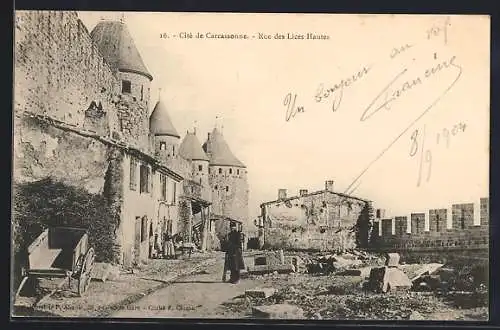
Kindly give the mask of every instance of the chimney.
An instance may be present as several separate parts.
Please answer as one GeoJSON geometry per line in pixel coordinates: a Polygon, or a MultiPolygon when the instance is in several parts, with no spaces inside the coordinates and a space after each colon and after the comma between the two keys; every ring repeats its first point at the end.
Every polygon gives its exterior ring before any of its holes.
{"type": "Polygon", "coordinates": [[[278,198],[279,200],[286,199],[287,195],[287,190],[285,189],[278,189],[278,198]]]}
{"type": "Polygon", "coordinates": [[[308,190],[306,189],[300,189],[299,192],[299,196],[303,196],[307,194],[308,192],[308,190]]]}
{"type": "Polygon", "coordinates": [[[325,181],[325,190],[329,191],[333,191],[333,189],[334,181],[332,180],[329,180],[325,181]]]}

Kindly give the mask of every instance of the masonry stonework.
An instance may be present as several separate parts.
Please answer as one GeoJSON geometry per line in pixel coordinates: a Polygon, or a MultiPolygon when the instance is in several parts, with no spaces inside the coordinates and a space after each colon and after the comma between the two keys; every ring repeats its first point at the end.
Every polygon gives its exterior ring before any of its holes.
{"type": "Polygon", "coordinates": [[[305,249],[320,250],[344,250],[357,246],[356,229],[362,222],[369,222],[368,215],[364,210],[368,205],[367,201],[352,197],[344,196],[327,190],[313,193],[300,195],[296,197],[288,198],[262,204],[261,208],[264,221],[264,229],[263,233],[264,247],[273,248],[284,248],[301,250],[305,249]]]}

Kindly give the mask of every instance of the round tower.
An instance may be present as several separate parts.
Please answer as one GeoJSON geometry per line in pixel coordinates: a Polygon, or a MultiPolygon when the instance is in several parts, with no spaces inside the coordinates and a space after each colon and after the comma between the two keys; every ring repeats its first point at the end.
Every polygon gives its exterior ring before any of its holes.
{"type": "MultiPolygon", "coordinates": [[[[208,134],[207,141],[203,144],[203,148],[209,158],[209,181],[212,191],[212,214],[231,218],[242,222],[244,227],[248,219],[248,194],[247,171],[246,167],[231,151],[221,132],[216,127],[212,132],[208,134]]],[[[216,229],[219,237],[224,236],[229,227],[223,222],[216,225],[216,229]]]]}
{"type": "Polygon", "coordinates": [[[155,155],[167,161],[176,157],[179,152],[179,148],[180,136],[177,132],[171,120],[166,107],[160,98],[154,108],[149,120],[149,127],[150,133],[154,135],[154,143],[155,155]]]}
{"type": "Polygon", "coordinates": [[[203,150],[201,144],[196,136],[196,131],[190,132],[188,131],[181,144],[179,148],[179,155],[183,158],[191,162],[192,168],[192,179],[202,185],[208,187],[209,183],[209,159],[203,150]]]}
{"type": "Polygon", "coordinates": [[[153,78],[146,67],[131,35],[125,23],[121,21],[110,21],[106,20],[98,23],[91,33],[91,37],[106,61],[115,72],[119,81],[119,94],[132,100],[144,105],[145,109],[148,110],[150,95],[150,86],[153,78]]]}

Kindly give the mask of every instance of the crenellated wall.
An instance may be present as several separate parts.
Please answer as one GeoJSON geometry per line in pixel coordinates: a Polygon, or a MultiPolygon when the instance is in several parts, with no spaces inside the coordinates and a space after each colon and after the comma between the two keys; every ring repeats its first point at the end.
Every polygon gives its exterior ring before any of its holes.
{"type": "Polygon", "coordinates": [[[425,212],[412,213],[407,216],[398,216],[390,218],[376,218],[374,223],[375,233],[372,237],[370,244],[371,249],[394,250],[423,250],[421,251],[464,249],[487,249],[489,245],[489,198],[481,198],[478,202],[455,204],[448,208],[432,209],[425,212]]]}

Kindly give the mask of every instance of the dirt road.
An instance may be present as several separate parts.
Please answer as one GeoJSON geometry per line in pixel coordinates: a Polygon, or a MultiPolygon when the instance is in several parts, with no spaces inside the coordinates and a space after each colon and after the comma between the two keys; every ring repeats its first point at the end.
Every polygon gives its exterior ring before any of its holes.
{"type": "Polygon", "coordinates": [[[223,315],[219,306],[223,303],[243,294],[246,289],[253,288],[259,286],[259,281],[248,279],[242,279],[240,283],[236,285],[221,282],[223,262],[221,258],[215,265],[207,267],[203,273],[184,277],[174,282],[167,287],[157,291],[122,310],[115,313],[110,317],[143,318],[141,317],[192,318],[231,318],[231,315],[223,315]]]}

